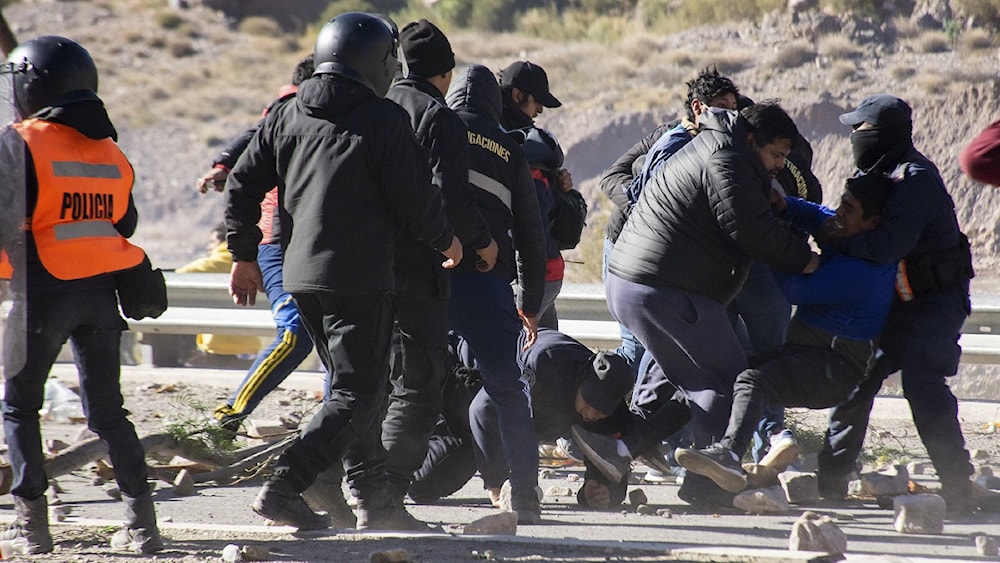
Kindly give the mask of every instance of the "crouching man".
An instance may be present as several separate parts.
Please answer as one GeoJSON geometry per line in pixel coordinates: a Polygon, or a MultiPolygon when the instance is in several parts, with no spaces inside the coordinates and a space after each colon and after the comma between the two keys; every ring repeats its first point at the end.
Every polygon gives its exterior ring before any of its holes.
{"type": "MultiPolygon", "coordinates": [[[[624,400],[630,391],[634,378],[625,359],[613,353],[595,353],[573,338],[553,329],[539,328],[536,344],[519,354],[523,377],[530,388],[534,428],[539,442],[553,442],[556,438],[569,435],[571,426],[578,424],[598,433],[613,433],[622,430],[628,409],[624,400]]],[[[452,335],[450,380],[446,385],[446,409],[438,430],[431,438],[431,446],[423,467],[415,475],[408,495],[416,502],[431,503],[458,490],[479,470],[493,503],[499,505],[500,489],[509,474],[502,447],[497,410],[487,394],[477,392],[481,386],[477,365],[463,339],[452,335]]],[[[625,497],[628,475],[614,483],[588,463],[584,485],[577,496],[580,504],[594,508],[606,508],[619,504],[625,497]]]]}

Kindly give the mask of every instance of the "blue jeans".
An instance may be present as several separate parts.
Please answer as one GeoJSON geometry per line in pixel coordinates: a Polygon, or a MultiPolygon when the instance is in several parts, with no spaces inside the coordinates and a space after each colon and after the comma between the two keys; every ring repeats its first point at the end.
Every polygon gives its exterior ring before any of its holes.
{"type": "MultiPolygon", "coordinates": [[[[513,496],[532,494],[537,483],[538,461],[537,442],[532,421],[529,393],[517,362],[518,352],[518,337],[521,331],[521,323],[515,308],[512,288],[509,284],[492,275],[474,272],[457,272],[452,275],[452,299],[449,306],[450,328],[466,340],[479,367],[483,383],[482,393],[487,395],[497,412],[498,431],[504,459],[509,470],[513,496]]],[[[482,472],[490,472],[487,456],[494,450],[496,442],[491,437],[478,433],[473,427],[477,464],[482,472]]],[[[479,404],[475,400],[470,408],[470,419],[478,418],[475,410],[479,404]]]]}
{"type": "Polygon", "coordinates": [[[258,246],[257,261],[263,277],[265,291],[270,304],[277,331],[275,338],[256,358],[239,386],[229,399],[227,404],[216,409],[216,414],[245,418],[256,408],[262,399],[284,381],[304,360],[313,349],[313,343],[301,321],[299,311],[290,294],[283,290],[283,255],[279,244],[267,244],[258,246]]]}
{"type": "MultiPolygon", "coordinates": [[[[751,364],[757,365],[779,350],[784,341],[791,315],[791,306],[775,283],[769,267],[762,262],[754,261],[750,267],[747,279],[740,291],[727,308],[734,329],[740,338],[751,364]]],[[[784,428],[784,407],[769,404],[765,408],[753,437],[753,459],[759,463],[769,447],[768,436],[784,428]]]]}
{"type": "Polygon", "coordinates": [[[819,472],[832,478],[847,475],[854,470],[864,442],[871,408],[883,381],[889,375],[900,370],[904,395],[909,403],[916,428],[934,466],[943,487],[966,486],[973,469],[959,422],[957,401],[947,384],[947,378],[956,373],[961,352],[958,340],[962,325],[970,310],[967,281],[965,286],[920,296],[907,303],[895,301],[879,342],[882,353],[868,378],[861,383],[849,399],[832,409],[824,447],[819,456],[819,472]]]}
{"type": "MultiPolygon", "coordinates": [[[[618,323],[620,333],[622,340],[622,344],[615,351],[618,355],[626,359],[635,372],[638,383],[639,375],[639,363],[645,351],[644,347],[630,330],[623,323],[618,323]]],[[[613,242],[609,239],[605,237],[604,242],[602,264],[602,282],[606,282],[608,273],[608,263],[610,255],[613,249],[613,242]]],[[[637,399],[637,395],[633,394],[632,402],[637,399]]],[[[636,390],[638,392],[638,384],[636,390]]]]}
{"type": "Polygon", "coordinates": [[[69,340],[73,348],[80,381],[80,394],[88,425],[106,444],[120,490],[132,499],[149,491],[144,451],[124,408],[120,385],[120,333],[128,327],[119,315],[117,297],[113,287],[31,298],[27,303],[21,299],[15,300],[4,336],[6,378],[3,408],[4,429],[13,473],[12,495],[31,500],[41,496],[49,485],[44,470],[39,415],[43,403],[45,383],[62,345],[69,340]],[[24,354],[14,354],[13,350],[21,350],[24,354]]]}

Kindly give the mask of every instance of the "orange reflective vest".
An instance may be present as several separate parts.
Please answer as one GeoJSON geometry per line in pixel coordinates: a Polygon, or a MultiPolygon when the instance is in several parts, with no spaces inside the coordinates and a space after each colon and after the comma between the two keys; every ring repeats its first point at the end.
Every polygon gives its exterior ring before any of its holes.
{"type": "Polygon", "coordinates": [[[33,236],[42,265],[53,276],[62,280],[80,279],[131,268],[141,263],[144,258],[144,250],[128,242],[113,226],[125,216],[134,179],[132,167],[115,143],[109,138],[94,140],[68,126],[37,119],[29,119],[12,125],[26,143],[33,159],[38,183],[38,198],[28,226],[33,236]]]}

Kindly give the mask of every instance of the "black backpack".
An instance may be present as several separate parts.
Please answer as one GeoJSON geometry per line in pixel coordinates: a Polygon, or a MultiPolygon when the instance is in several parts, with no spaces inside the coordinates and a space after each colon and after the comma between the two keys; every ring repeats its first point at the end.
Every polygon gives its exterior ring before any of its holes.
{"type": "Polygon", "coordinates": [[[553,191],[555,195],[555,203],[552,215],[551,232],[552,236],[558,244],[560,250],[569,250],[574,248],[579,244],[586,221],[588,209],[587,203],[580,192],[574,189],[564,191],[554,186],[553,191]]]}

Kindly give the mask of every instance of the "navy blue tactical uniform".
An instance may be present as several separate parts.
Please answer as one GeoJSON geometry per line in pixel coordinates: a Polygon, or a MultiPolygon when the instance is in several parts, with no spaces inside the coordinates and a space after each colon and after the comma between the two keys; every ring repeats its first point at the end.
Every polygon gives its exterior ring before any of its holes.
{"type": "Polygon", "coordinates": [[[959,228],[952,199],[935,165],[912,146],[910,108],[899,98],[883,95],[866,98],[857,111],[841,116],[841,122],[857,127],[851,138],[859,170],[886,173],[898,181],[876,231],[840,242],[847,254],[886,264],[902,259],[908,278],[897,277],[897,294],[879,344],[882,352],[872,372],[849,400],[832,410],[825,447],[819,457],[821,494],[832,497],[844,496],[847,476],[856,469],[875,395],[888,375],[901,370],[903,391],[911,407],[916,428],[937,471],[949,512],[967,512],[973,508],[970,478],[972,470],[958,418],[957,401],[945,380],[957,372],[961,351],[958,340],[963,322],[970,311],[969,281],[973,274],[968,240],[959,228]]]}
{"type": "Polygon", "coordinates": [[[462,261],[452,275],[452,296],[449,311],[451,329],[467,340],[480,365],[484,386],[481,392],[488,394],[500,412],[500,431],[503,438],[505,459],[510,467],[513,509],[530,521],[539,519],[539,506],[536,494],[538,457],[528,395],[516,361],[521,326],[510,282],[517,278],[523,291],[518,295],[519,307],[524,315],[534,317],[539,310],[544,280],[545,258],[544,235],[530,171],[519,146],[498,125],[502,105],[499,85],[489,69],[475,64],[455,78],[447,95],[448,105],[457,112],[468,128],[470,180],[480,210],[486,218],[499,249],[496,266],[488,273],[477,272],[471,260],[462,261]]]}

